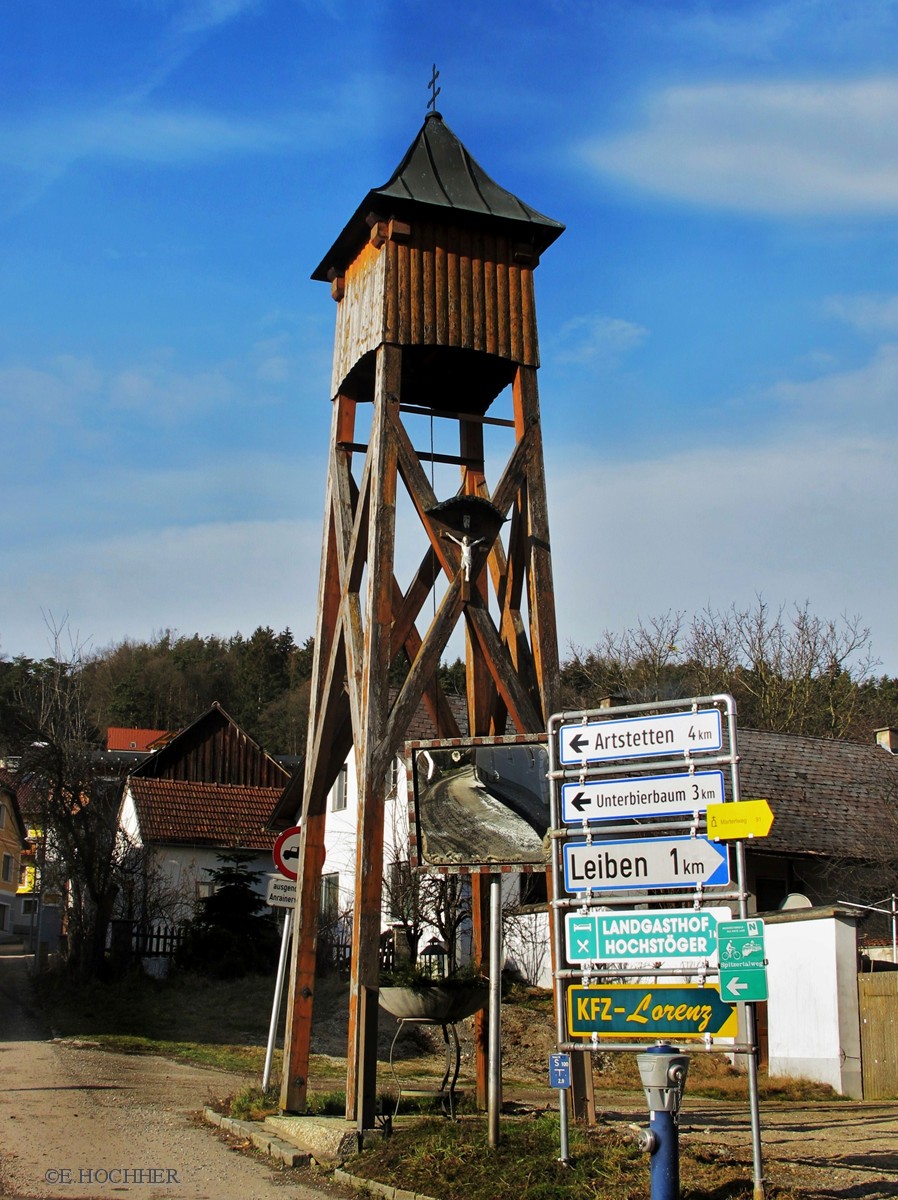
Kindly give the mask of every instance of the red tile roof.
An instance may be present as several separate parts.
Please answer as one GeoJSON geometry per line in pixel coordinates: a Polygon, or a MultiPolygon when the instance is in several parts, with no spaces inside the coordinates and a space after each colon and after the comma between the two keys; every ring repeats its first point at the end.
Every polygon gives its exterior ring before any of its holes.
{"type": "Polygon", "coordinates": [[[281,793],[281,789],[154,779],[131,776],[128,786],[133,798],[144,843],[177,843],[268,850],[273,847],[274,835],[264,828],[281,793]]]}
{"type": "Polygon", "coordinates": [[[107,751],[148,751],[153,743],[162,737],[168,737],[168,731],[161,730],[119,727],[110,727],[107,731],[107,751]]]}

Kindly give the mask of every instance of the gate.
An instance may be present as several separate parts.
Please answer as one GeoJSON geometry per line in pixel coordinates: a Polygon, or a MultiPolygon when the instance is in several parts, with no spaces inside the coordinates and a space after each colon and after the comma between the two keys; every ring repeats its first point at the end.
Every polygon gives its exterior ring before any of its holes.
{"type": "Polygon", "coordinates": [[[865,1101],[898,1097],[898,971],[878,971],[859,975],[858,987],[861,1040],[863,1093],[865,1101]]]}

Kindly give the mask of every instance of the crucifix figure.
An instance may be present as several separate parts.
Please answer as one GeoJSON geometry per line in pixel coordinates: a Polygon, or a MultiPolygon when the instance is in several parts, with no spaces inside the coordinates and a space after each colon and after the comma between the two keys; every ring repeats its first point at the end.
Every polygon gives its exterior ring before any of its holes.
{"type": "Polygon", "coordinates": [[[485,541],[484,538],[471,539],[467,533],[463,534],[461,538],[456,537],[450,533],[444,531],[443,536],[461,546],[461,568],[464,573],[465,582],[470,582],[470,575],[472,563],[472,556],[471,552],[473,547],[485,541]]]}

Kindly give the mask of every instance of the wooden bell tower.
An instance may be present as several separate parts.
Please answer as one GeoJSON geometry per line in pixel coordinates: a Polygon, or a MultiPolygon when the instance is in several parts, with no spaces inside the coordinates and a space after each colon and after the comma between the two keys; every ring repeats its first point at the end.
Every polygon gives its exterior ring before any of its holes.
{"type": "MultiPolygon", "coordinates": [[[[437,681],[437,666],[459,621],[465,625],[468,721],[471,735],[504,733],[509,719],[519,733],[541,732],[557,707],[558,653],[537,382],[538,350],[533,277],[541,252],[563,232],[563,226],[535,211],[490,179],[434,110],[387,184],[370,191],[312,276],[330,284],[337,311],[332,389],[333,411],[307,751],[301,808],[302,834],[281,1105],[284,1111],[303,1111],[307,1085],[327,796],[350,750],[354,750],[359,791],[346,1116],[373,1123],[386,781],[392,761],[402,750],[411,718],[423,701],[440,737],[460,736],[457,724],[437,681]],[[395,573],[397,492],[401,483],[411,502],[421,543],[411,580],[403,586],[395,573]],[[452,454],[415,447],[407,427],[425,422],[453,436],[452,454]],[[485,472],[485,437],[503,432],[511,453],[492,488],[485,472]],[[439,497],[432,483],[434,464],[459,468],[458,485],[439,497]],[[506,417],[488,415],[492,402],[509,388],[506,417]]],[[[486,955],[480,877],[474,874],[475,955],[486,955]]]]}

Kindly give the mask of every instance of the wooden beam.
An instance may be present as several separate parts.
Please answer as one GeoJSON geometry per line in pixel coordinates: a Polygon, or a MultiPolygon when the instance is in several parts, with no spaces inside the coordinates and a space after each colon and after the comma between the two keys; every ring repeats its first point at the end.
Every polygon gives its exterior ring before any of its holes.
{"type": "Polygon", "coordinates": [[[377,350],[373,422],[366,466],[370,481],[367,539],[367,575],[361,727],[357,729],[356,754],[359,794],[356,846],[356,874],[352,932],[352,954],[347,1065],[346,1117],[366,1125],[374,1124],[377,1047],[370,1022],[365,1020],[366,1007],[377,1003],[382,893],[385,785],[389,758],[385,757],[384,738],[389,712],[389,684],[397,467],[396,437],[402,361],[401,349],[384,344],[377,350]]]}
{"type": "Polygon", "coordinates": [[[447,589],[432,623],[423,640],[390,714],[384,735],[383,756],[389,762],[399,752],[406,731],[428,684],[435,677],[442,653],[458,621],[462,606],[460,575],[457,575],[447,589]]]}
{"type": "Polygon", "coordinates": [[[513,384],[513,396],[516,421],[520,427],[529,429],[536,443],[536,448],[528,469],[527,494],[527,535],[529,551],[529,600],[531,635],[530,639],[536,676],[543,706],[542,717],[544,722],[558,709],[560,674],[546,489],[539,418],[539,407],[536,371],[533,367],[518,367],[513,384]]]}
{"type": "Polygon", "coordinates": [[[484,658],[518,732],[534,732],[543,729],[541,718],[516,672],[488,611],[479,604],[471,602],[465,609],[466,620],[480,642],[484,658]]]}

